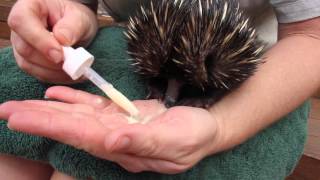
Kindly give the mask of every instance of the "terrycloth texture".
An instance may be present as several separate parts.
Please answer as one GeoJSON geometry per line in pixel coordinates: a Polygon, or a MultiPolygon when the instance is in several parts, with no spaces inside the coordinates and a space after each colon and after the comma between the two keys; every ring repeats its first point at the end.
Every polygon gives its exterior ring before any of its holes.
{"type": "MultiPolygon", "coordinates": [[[[45,138],[37,137],[11,131],[7,129],[5,120],[0,122],[0,152],[36,160],[46,161],[59,170],[82,179],[89,177],[99,180],[129,180],[133,179],[146,180],[220,180],[230,179],[253,180],[278,180],[283,179],[291,172],[302,153],[304,144],[306,137],[306,122],[309,109],[308,103],[306,103],[271,127],[265,130],[245,143],[229,151],[206,158],[196,166],[190,170],[184,173],[176,175],[164,175],[153,173],[147,173],[133,174],[126,171],[117,165],[104,160],[98,159],[84,152],[71,147],[45,138]]],[[[122,29],[118,28],[109,28],[101,30],[97,38],[89,49],[93,53],[97,59],[93,68],[103,76],[131,99],[138,99],[143,97],[146,93],[145,85],[132,71],[127,60],[126,47],[126,43],[122,34],[122,29]]],[[[49,85],[42,84],[33,78],[26,75],[18,69],[14,62],[11,48],[0,50],[0,88],[1,92],[0,97],[0,103],[10,100],[33,99],[42,99],[45,91],[49,85]]],[[[94,87],[89,83],[73,86],[76,88],[98,94],[102,94],[98,89],[94,87]]]]}

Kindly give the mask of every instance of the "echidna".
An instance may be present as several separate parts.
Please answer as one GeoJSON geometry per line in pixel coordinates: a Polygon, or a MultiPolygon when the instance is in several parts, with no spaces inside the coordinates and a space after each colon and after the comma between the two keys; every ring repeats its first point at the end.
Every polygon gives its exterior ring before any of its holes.
{"type": "Polygon", "coordinates": [[[151,2],[149,6],[142,6],[135,16],[130,18],[126,35],[128,39],[128,53],[132,56],[133,65],[138,73],[149,80],[151,89],[149,98],[158,98],[164,101],[165,105],[169,107],[177,105],[183,105],[207,108],[229,92],[236,88],[253,74],[262,60],[260,57],[264,46],[262,42],[258,40],[255,30],[249,23],[249,19],[245,17],[239,8],[239,4],[234,0],[157,0],[151,2]]]}

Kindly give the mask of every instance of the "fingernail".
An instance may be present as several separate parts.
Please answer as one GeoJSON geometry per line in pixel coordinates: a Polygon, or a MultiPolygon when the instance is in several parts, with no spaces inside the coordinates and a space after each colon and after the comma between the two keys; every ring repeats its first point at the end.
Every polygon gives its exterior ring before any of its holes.
{"type": "Polygon", "coordinates": [[[52,60],[57,63],[61,62],[63,60],[62,57],[62,53],[60,51],[53,49],[49,51],[49,55],[52,60]]]}
{"type": "Polygon", "coordinates": [[[58,32],[60,34],[64,37],[62,37],[63,39],[63,43],[66,45],[72,45],[73,43],[73,35],[69,30],[65,29],[59,29],[58,32]]]}
{"type": "Polygon", "coordinates": [[[11,130],[15,130],[12,128],[12,124],[11,126],[10,122],[7,123],[7,128],[11,130]]]}
{"type": "Polygon", "coordinates": [[[126,148],[128,148],[130,146],[130,142],[131,143],[129,138],[127,137],[124,137],[120,138],[112,149],[115,150],[120,150],[126,148]]]}

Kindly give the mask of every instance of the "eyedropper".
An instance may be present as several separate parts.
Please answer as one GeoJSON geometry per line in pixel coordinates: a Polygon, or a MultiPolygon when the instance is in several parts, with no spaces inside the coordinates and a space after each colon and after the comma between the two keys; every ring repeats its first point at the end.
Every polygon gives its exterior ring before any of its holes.
{"type": "Polygon", "coordinates": [[[130,114],[134,118],[138,119],[139,111],[133,103],[125,96],[120,92],[114,88],[112,84],[103,79],[99,74],[94,71],[91,67],[94,61],[94,56],[87,51],[81,47],[75,49],[71,47],[63,47],[63,49],[65,60],[63,66],[63,70],[74,80],[76,80],[82,76],[84,76],[87,78],[103,91],[111,100],[122,108],[130,114]]]}

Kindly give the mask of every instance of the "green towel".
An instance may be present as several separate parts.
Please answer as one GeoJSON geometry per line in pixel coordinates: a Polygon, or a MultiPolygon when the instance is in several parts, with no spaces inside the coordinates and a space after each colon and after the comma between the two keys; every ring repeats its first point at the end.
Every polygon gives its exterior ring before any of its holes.
{"type": "MultiPolygon", "coordinates": [[[[0,152],[30,159],[49,162],[54,167],[58,170],[81,179],[89,177],[99,180],[129,180],[133,179],[146,180],[217,180],[235,179],[246,180],[276,180],[284,179],[294,168],[302,153],[304,144],[306,137],[306,125],[309,109],[309,104],[305,103],[296,110],[285,117],[280,121],[244,143],[229,151],[211,156],[203,160],[193,168],[184,173],[175,175],[165,175],[148,172],[135,174],[127,172],[119,166],[108,161],[96,158],[82,151],[66,145],[44,138],[11,131],[7,129],[5,121],[0,121],[0,152]]],[[[95,40],[89,48],[97,59],[93,67],[100,74],[131,99],[136,99],[143,98],[146,93],[145,82],[134,74],[127,60],[129,58],[126,52],[126,42],[122,33],[122,28],[113,27],[102,29],[95,40]]],[[[10,100],[35,99],[43,99],[44,92],[50,85],[41,83],[20,71],[14,62],[11,48],[7,48],[0,50],[0,103],[10,100]]],[[[75,85],[72,87],[102,95],[102,92],[88,82],[81,84],[75,85]]]]}

